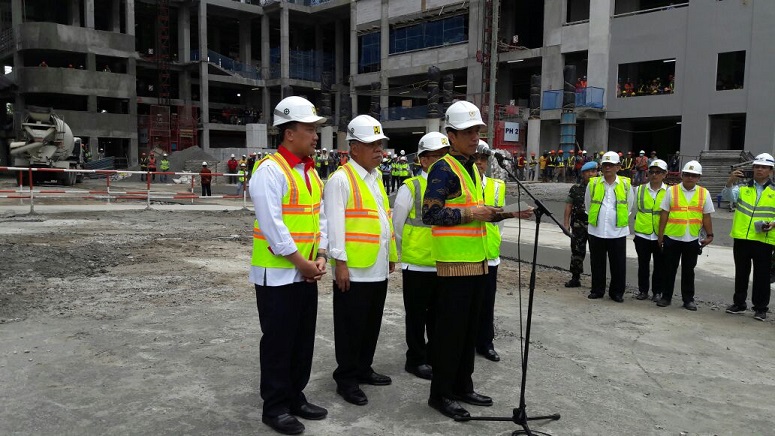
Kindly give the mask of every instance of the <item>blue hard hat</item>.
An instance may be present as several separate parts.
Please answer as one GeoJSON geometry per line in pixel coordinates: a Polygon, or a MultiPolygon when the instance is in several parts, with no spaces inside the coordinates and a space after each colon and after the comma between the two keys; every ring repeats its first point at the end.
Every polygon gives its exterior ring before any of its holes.
{"type": "Polygon", "coordinates": [[[597,169],[597,163],[593,161],[591,161],[584,164],[581,169],[581,172],[585,172],[584,171],[597,169]]]}

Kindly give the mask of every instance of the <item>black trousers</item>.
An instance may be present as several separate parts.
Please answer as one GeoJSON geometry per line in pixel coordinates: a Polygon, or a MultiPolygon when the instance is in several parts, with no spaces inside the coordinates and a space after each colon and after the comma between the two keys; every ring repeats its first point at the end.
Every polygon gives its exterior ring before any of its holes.
{"type": "Polygon", "coordinates": [[[753,263],[753,279],[751,299],[754,311],[767,311],[771,293],[769,278],[773,246],[762,242],[742,239],[733,239],[733,254],[735,265],[735,288],[733,302],[745,308],[750,271],[753,263]]]}
{"type": "Polygon", "coordinates": [[[648,293],[651,284],[651,289],[653,294],[661,294],[663,289],[664,257],[661,249],[657,240],[648,240],[635,235],[634,242],[638,260],[638,288],[641,293],[648,293]],[[652,258],[654,263],[653,271],[650,272],[650,266],[652,258]],[[651,283],[649,279],[651,274],[651,283]]]}
{"type": "Polygon", "coordinates": [[[211,196],[211,185],[209,184],[203,184],[201,185],[202,189],[202,196],[211,196]]]}
{"type": "Polygon", "coordinates": [[[303,392],[310,378],[314,346],[318,296],[316,283],[301,282],[282,286],[255,286],[258,310],[261,328],[263,334],[260,343],[260,394],[264,401],[263,415],[273,417],[288,412],[290,407],[307,402],[303,392]]]}
{"type": "Polygon", "coordinates": [[[432,351],[431,364],[433,368],[433,377],[430,390],[430,398],[448,397],[454,394],[469,393],[473,391],[472,375],[474,370],[475,349],[481,304],[487,275],[461,277],[439,277],[439,291],[435,300],[436,316],[435,336],[432,351]]]}
{"type": "Polygon", "coordinates": [[[411,367],[425,364],[429,364],[429,352],[434,338],[433,329],[436,321],[434,303],[437,291],[438,279],[435,272],[427,272],[402,270],[403,284],[403,298],[406,316],[405,321],[406,331],[405,335],[407,347],[406,358],[406,365],[411,367]]]}
{"type": "Polygon", "coordinates": [[[486,351],[494,348],[493,342],[494,336],[494,308],[497,289],[497,274],[498,266],[488,266],[488,273],[486,277],[486,285],[483,292],[482,302],[480,311],[478,332],[476,346],[476,350],[482,353],[486,351]]]}
{"type": "Polygon", "coordinates": [[[373,372],[372,365],[380,330],[383,312],[387,291],[387,280],[379,282],[350,282],[350,289],[343,293],[334,281],[333,293],[335,353],[337,364],[333,377],[339,387],[348,390],[358,386],[358,377],[367,376],[373,372]]]}
{"type": "Polygon", "coordinates": [[[605,292],[606,282],[606,256],[610,267],[611,279],[609,287],[609,296],[613,297],[618,296],[623,296],[626,284],[626,237],[614,238],[600,238],[589,234],[588,238],[590,254],[591,276],[591,293],[602,296],[605,292]]]}
{"type": "Polygon", "coordinates": [[[674,293],[675,281],[679,265],[681,266],[681,289],[682,299],[684,303],[694,301],[695,289],[694,279],[695,277],[694,269],[697,263],[700,247],[697,240],[688,242],[680,241],[665,237],[663,247],[665,271],[665,283],[662,295],[663,299],[670,301],[674,293]]]}

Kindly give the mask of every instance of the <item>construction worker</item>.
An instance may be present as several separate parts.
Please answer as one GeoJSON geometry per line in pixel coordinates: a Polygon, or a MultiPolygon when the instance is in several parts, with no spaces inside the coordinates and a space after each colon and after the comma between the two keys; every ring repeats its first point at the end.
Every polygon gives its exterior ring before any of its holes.
{"type": "Polygon", "coordinates": [[[581,287],[580,277],[583,272],[583,263],[586,256],[586,249],[588,237],[587,229],[588,223],[588,218],[584,203],[585,194],[589,180],[597,175],[597,164],[594,162],[587,162],[580,169],[581,182],[571,187],[567,196],[564,217],[564,226],[572,233],[571,244],[571,254],[570,271],[572,275],[571,279],[565,283],[565,287],[581,287]]]}
{"type": "Polygon", "coordinates": [[[767,316],[770,295],[769,274],[775,236],[770,232],[775,226],[775,192],[771,181],[775,160],[768,152],[757,155],[753,163],[753,178],[745,185],[737,185],[738,180],[745,176],[741,170],[733,170],[722,192],[722,198],[733,203],[737,203],[730,235],[733,239],[733,253],[735,264],[735,287],[732,305],[727,307],[726,312],[734,314],[745,314],[749,279],[752,263],[753,265],[753,278],[751,298],[754,312],[754,319],[764,321],[767,316]]]}
{"type": "Polygon", "coordinates": [[[554,182],[555,169],[558,165],[558,161],[554,150],[550,150],[546,165],[547,173],[547,177],[549,182],[554,182]]]}
{"type": "Polygon", "coordinates": [[[237,178],[238,180],[236,194],[238,196],[242,195],[244,189],[246,185],[247,177],[247,164],[240,164],[237,178]]]}
{"type": "Polygon", "coordinates": [[[142,152],[139,161],[140,169],[141,173],[140,178],[141,176],[141,181],[146,181],[147,174],[148,168],[148,158],[144,152],[142,152]]]}
{"type": "Polygon", "coordinates": [[[160,180],[163,184],[167,182],[168,175],[165,173],[168,172],[170,168],[170,164],[167,153],[164,153],[162,158],[160,162],[159,168],[162,173],[161,175],[160,173],[160,180]]]}
{"type": "Polygon", "coordinates": [[[385,189],[388,194],[391,192],[392,166],[389,158],[384,157],[381,164],[379,168],[382,176],[383,185],[385,189]]]}
{"type": "Polygon", "coordinates": [[[634,163],[636,172],[634,183],[636,185],[640,184],[645,183],[646,177],[646,173],[648,169],[648,159],[645,155],[645,151],[640,149],[639,155],[636,159],[634,163]]]}
{"type": "Polygon", "coordinates": [[[212,195],[211,191],[212,171],[208,168],[208,164],[205,160],[202,164],[202,168],[200,171],[200,180],[202,192],[202,196],[210,196],[212,195]]]}
{"type": "Polygon", "coordinates": [[[246,172],[246,177],[248,183],[252,175],[253,170],[258,159],[258,156],[256,152],[251,152],[249,156],[247,161],[246,172]]]}
{"type": "Polygon", "coordinates": [[[629,234],[629,218],[634,202],[630,179],[616,175],[620,168],[619,154],[610,150],[602,156],[602,176],[592,178],[585,193],[585,209],[588,215],[588,231],[592,280],[589,299],[603,298],[606,286],[606,257],[610,265],[611,279],[608,289],[609,297],[616,302],[622,303],[626,282],[626,238],[629,234]]]}
{"type": "Polygon", "coordinates": [[[262,334],[260,345],[260,393],[263,400],[262,422],[282,434],[299,434],[306,428],[297,419],[319,420],[327,417],[327,410],[308,401],[303,391],[309,381],[312,365],[318,302],[318,282],[326,272],[327,244],[325,211],[321,204],[323,183],[314,169],[314,162],[309,156],[313,153],[318,140],[317,129],[326,119],[318,116],[312,103],[302,97],[290,96],[280,101],[274,111],[273,126],[278,128],[281,142],[276,153],[266,156],[254,167],[249,188],[255,211],[250,279],[255,285],[257,304],[262,334]]]}
{"type": "Polygon", "coordinates": [[[638,289],[637,300],[644,300],[649,298],[649,289],[651,285],[652,301],[656,302],[660,300],[664,281],[663,277],[665,269],[662,250],[658,243],[658,233],[661,210],[661,203],[666,191],[666,186],[663,182],[667,173],[667,163],[658,159],[651,163],[648,174],[648,182],[638,186],[635,192],[636,212],[634,226],[634,243],[638,261],[638,289]],[[650,271],[650,266],[653,258],[653,271],[650,271]],[[651,273],[651,284],[648,278],[651,273]]]}
{"type": "Polygon", "coordinates": [[[684,309],[696,312],[694,277],[694,269],[701,249],[712,242],[713,238],[712,220],[710,214],[715,211],[712,199],[707,189],[697,184],[702,174],[702,165],[693,159],[685,164],[681,173],[682,182],[669,188],[662,201],[658,237],[659,244],[664,253],[665,281],[661,299],[656,304],[660,307],[670,306],[674,290],[675,280],[679,264],[681,265],[681,291],[684,309]],[[705,236],[701,238],[700,231],[705,231],[705,236]]]}
{"type": "Polygon", "coordinates": [[[528,163],[529,167],[528,178],[529,181],[533,181],[537,180],[537,175],[536,171],[537,165],[540,163],[536,160],[535,156],[535,152],[531,152],[531,156],[529,161],[528,163]]]}
{"type": "Polygon", "coordinates": [[[556,167],[555,171],[556,173],[556,177],[555,181],[561,183],[565,183],[567,159],[562,149],[559,149],[557,154],[556,161],[556,167]]]}
{"type": "Polygon", "coordinates": [[[157,169],[157,165],[156,160],[154,153],[155,152],[150,152],[148,160],[148,170],[150,174],[151,172],[151,181],[155,183],[155,173],[157,169]]]}
{"type": "MultiPolygon", "coordinates": [[[[577,171],[576,170],[576,164],[577,158],[576,154],[572,151],[570,151],[566,159],[566,176],[564,181],[567,182],[569,178],[573,184],[575,183],[577,171]]],[[[579,153],[579,158],[581,157],[579,153]]]]}
{"type": "Polygon", "coordinates": [[[240,167],[243,164],[247,164],[247,156],[243,154],[240,160],[239,161],[240,167]]]}
{"type": "Polygon", "coordinates": [[[525,180],[525,168],[527,163],[526,160],[525,154],[526,153],[522,152],[517,159],[517,177],[521,180],[525,180]]]}
{"type": "Polygon", "coordinates": [[[627,156],[622,159],[622,168],[619,175],[626,177],[632,177],[632,172],[634,161],[632,157],[632,152],[628,150],[627,156]]]}
{"type": "Polygon", "coordinates": [[[400,164],[399,157],[394,154],[391,160],[391,188],[390,192],[396,191],[400,185],[399,181],[400,181],[401,168],[400,164]]]}
{"type": "MultiPolygon", "coordinates": [[[[238,170],[239,166],[239,161],[236,159],[235,154],[231,154],[231,156],[227,163],[228,172],[231,174],[236,174],[238,170]]],[[[237,175],[229,175],[228,178],[228,184],[237,184],[237,175]]]]}
{"type": "Polygon", "coordinates": [[[367,115],[359,115],[348,124],[346,141],[349,141],[351,159],[331,176],[325,186],[325,203],[330,255],[334,263],[334,280],[333,292],[335,352],[337,367],[333,374],[338,394],[347,402],[357,405],[366,405],[369,400],[358,384],[380,386],[392,384],[391,378],[376,372],[372,367],[387,291],[388,275],[394,271],[397,253],[387,193],[384,189],[378,167],[382,159],[384,134],[380,122],[367,115]]]}
{"type": "Polygon", "coordinates": [[[432,369],[430,365],[429,346],[433,340],[433,328],[436,321],[434,303],[438,289],[436,265],[431,253],[431,226],[422,223],[422,208],[424,193],[427,186],[428,169],[436,161],[445,155],[450,147],[447,137],[438,132],[431,132],[421,138],[418,145],[418,154],[422,170],[420,175],[406,180],[397,192],[394,204],[393,219],[397,245],[402,263],[403,298],[406,315],[405,321],[407,350],[406,355],[405,370],[422,379],[432,380],[432,369]]]}
{"type": "Polygon", "coordinates": [[[432,225],[432,255],[435,260],[440,289],[435,302],[436,314],[435,331],[444,333],[436,335],[431,348],[433,376],[428,404],[446,416],[454,418],[471,416],[458,401],[481,406],[493,405],[492,398],[474,392],[472,374],[474,369],[475,349],[483,292],[487,285],[487,247],[485,223],[504,218],[500,209],[484,205],[481,179],[473,158],[479,142],[479,130],[484,126],[478,106],[466,101],[456,101],[445,112],[447,136],[451,144],[450,152],[431,166],[423,201],[423,224],[432,225]]]}
{"type": "Polygon", "coordinates": [[[675,154],[671,156],[669,161],[668,168],[670,172],[676,172],[679,170],[680,166],[680,150],[676,150],[675,154]]]}

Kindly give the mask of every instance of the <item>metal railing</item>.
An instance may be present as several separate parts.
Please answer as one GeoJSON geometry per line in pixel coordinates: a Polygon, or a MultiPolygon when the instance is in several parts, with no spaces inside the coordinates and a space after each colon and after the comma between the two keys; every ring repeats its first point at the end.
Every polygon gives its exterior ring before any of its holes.
{"type": "MultiPolygon", "coordinates": [[[[325,71],[334,72],[334,63],[333,56],[329,53],[313,50],[290,50],[289,57],[289,78],[292,79],[312,81],[317,82],[321,81],[321,74],[325,71]]],[[[275,79],[281,78],[280,54],[279,46],[271,49],[270,54],[270,78],[275,79]]]]}
{"type": "Polygon", "coordinates": [[[661,11],[681,8],[686,7],[690,4],[687,0],[686,2],[677,4],[672,4],[665,6],[648,9],[634,11],[617,14],[613,15],[613,18],[618,18],[622,17],[638,15],[655,12],[661,11]]]}
{"type": "MultiPolygon", "coordinates": [[[[586,87],[575,93],[575,107],[580,108],[589,108],[602,109],[604,106],[604,98],[605,94],[604,89],[596,87],[586,87]]],[[[542,102],[541,106],[543,110],[551,110],[562,109],[563,105],[563,90],[548,90],[543,92],[542,102]]]]}
{"type": "MultiPolygon", "coordinates": [[[[262,75],[258,67],[242,63],[213,51],[208,49],[206,61],[223,69],[245,78],[256,80],[262,80],[262,75]]],[[[199,50],[191,50],[191,61],[201,61],[199,50]]]]}

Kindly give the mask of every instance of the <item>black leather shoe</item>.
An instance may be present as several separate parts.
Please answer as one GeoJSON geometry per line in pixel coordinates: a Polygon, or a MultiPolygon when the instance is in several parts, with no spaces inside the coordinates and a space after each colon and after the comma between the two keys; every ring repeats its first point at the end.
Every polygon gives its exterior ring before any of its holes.
{"type": "Polygon", "coordinates": [[[324,408],[308,402],[306,402],[296,407],[292,407],[290,411],[291,414],[304,419],[313,420],[320,420],[324,419],[327,415],[328,411],[324,408]]]}
{"type": "Polygon", "coordinates": [[[590,299],[599,299],[603,298],[604,295],[602,294],[590,293],[587,298],[590,299]]]}
{"type": "Polygon", "coordinates": [[[423,365],[413,366],[405,365],[405,370],[410,373],[422,379],[431,380],[433,375],[431,366],[425,364],[421,364],[423,365]]]}
{"type": "Polygon", "coordinates": [[[659,307],[666,307],[671,305],[671,300],[667,300],[667,299],[662,298],[655,304],[659,307]]]}
{"type": "Polygon", "coordinates": [[[645,292],[639,292],[636,296],[635,298],[638,300],[644,300],[648,299],[648,293],[647,291],[645,292]]]}
{"type": "Polygon", "coordinates": [[[614,295],[610,297],[614,302],[622,303],[624,300],[622,296],[620,295],[614,295]]]}
{"type": "Polygon", "coordinates": [[[683,304],[683,307],[688,310],[693,311],[697,311],[697,306],[695,302],[693,301],[688,301],[683,304]]]}
{"type": "Polygon", "coordinates": [[[347,390],[341,388],[337,388],[337,393],[346,401],[352,404],[358,405],[360,406],[365,405],[369,402],[364,392],[360,388],[356,387],[351,389],[347,390]]]}
{"type": "Polygon", "coordinates": [[[567,288],[571,288],[580,287],[581,285],[580,280],[578,279],[572,279],[568,281],[563,285],[567,288]]]}
{"type": "Polygon", "coordinates": [[[367,384],[377,386],[382,386],[389,385],[393,382],[390,377],[373,372],[367,376],[358,378],[359,383],[367,384]]]}
{"type": "Polygon", "coordinates": [[[657,293],[653,295],[651,301],[656,303],[656,302],[660,301],[661,297],[661,293],[657,293]]]}
{"type": "Polygon", "coordinates": [[[462,417],[470,417],[469,412],[460,405],[457,401],[444,397],[438,398],[429,398],[428,405],[437,410],[446,416],[451,418],[462,417]]]}
{"type": "Polygon", "coordinates": [[[472,405],[481,406],[492,406],[493,402],[492,398],[484,395],[479,394],[475,392],[469,392],[471,393],[459,394],[454,394],[451,398],[457,401],[461,401],[472,405]]]}
{"type": "Polygon", "coordinates": [[[478,353],[487,359],[494,362],[498,362],[500,361],[500,357],[498,353],[493,349],[489,349],[478,353]]]}
{"type": "Polygon", "coordinates": [[[298,421],[295,417],[288,413],[284,413],[275,417],[262,416],[262,422],[281,434],[292,435],[301,434],[305,429],[304,425],[298,421]]]}

